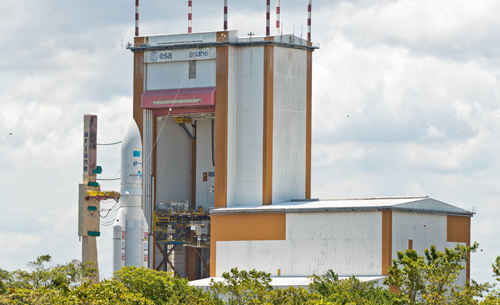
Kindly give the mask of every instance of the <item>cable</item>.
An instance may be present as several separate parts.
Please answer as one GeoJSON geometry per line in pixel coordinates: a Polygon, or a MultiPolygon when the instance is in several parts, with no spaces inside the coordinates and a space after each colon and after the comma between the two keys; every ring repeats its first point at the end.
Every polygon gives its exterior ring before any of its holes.
{"type": "Polygon", "coordinates": [[[101,209],[99,212],[100,219],[101,218],[106,218],[109,214],[112,209],[112,208],[110,209],[101,209]],[[101,211],[107,211],[106,215],[104,217],[101,213],[101,211]]]}
{"type": "Polygon", "coordinates": [[[104,143],[100,144],[102,143],[97,143],[96,145],[106,146],[119,144],[123,142],[121,141],[117,141],[119,142],[109,143],[104,143]]]}
{"type": "Polygon", "coordinates": [[[0,145],[4,143],[6,139],[10,137],[14,132],[25,120],[29,115],[39,104],[51,91],[59,82],[62,78],[86,50],[95,39],[121,7],[126,0],[123,0],[121,3],[113,13],[107,20],[104,24],[87,44],[84,48],[68,67],[64,71],[43,96],[35,104],[26,114],[23,118],[2,141],[0,145]]]}
{"type": "Polygon", "coordinates": [[[336,25],[349,40],[354,46],[368,62],[377,73],[382,77],[389,87],[407,107],[415,116],[422,124],[424,124],[434,138],[440,142],[440,143],[457,162],[481,185],[497,203],[500,203],[500,200],[495,197],[484,184],[479,181],[472,173],[451,151],[444,143],[441,139],[440,140],[432,130],[428,128],[428,124],[426,124],[423,120],[409,105],[398,93],[390,83],[389,83],[375,66],[365,55],[361,50],[347,34],[344,30],[336,21],[330,13],[330,11],[324,6],[322,2],[318,0],[324,9],[336,25]]]}
{"type": "MultiPolygon", "coordinates": [[[[286,2],[286,1],[283,0],[283,2],[287,7],[290,12],[300,25],[302,29],[302,22],[300,21],[299,20],[295,15],[291,9],[286,2]]],[[[295,34],[294,32],[293,34],[295,34]]]]}
{"type": "Polygon", "coordinates": [[[115,203],[111,208],[107,209],[100,209],[99,212],[103,211],[107,211],[107,214],[104,216],[103,217],[100,213],[100,215],[102,218],[106,218],[108,216],[109,212],[113,210],[114,211],[118,210],[121,206],[117,207],[119,208],[115,210],[114,209],[119,202],[115,202],[115,203]]]}
{"type": "MultiPolygon", "coordinates": [[[[346,88],[350,94],[354,99],[358,105],[365,114],[376,128],[382,135],[386,141],[396,153],[399,157],[405,164],[413,174],[427,190],[433,197],[434,195],[418,176],[404,159],[390,142],[384,134],[374,122],[371,118],[366,112],[359,102],[352,93],[333,68],[321,51],[319,53],[323,56],[330,67],[335,74],[346,88]]],[[[384,171],[389,177],[391,181],[396,187],[401,194],[401,192],[392,179],[384,168],[384,171]]],[[[340,105],[340,102],[330,86],[328,82],[328,86],[330,90],[339,103],[340,105]]],[[[341,104],[341,107],[345,114],[349,116],[341,104]]],[[[357,128],[351,120],[351,122],[358,132],[360,133],[357,128]]],[[[293,13],[290,8],[289,8],[296,20],[299,21],[293,13]]],[[[381,165],[377,157],[372,153],[380,165],[381,165]]],[[[287,7],[289,6],[283,1],[287,7]]]]}
{"type": "Polygon", "coordinates": [[[111,177],[112,178],[116,177],[119,173],[120,175],[121,170],[121,168],[116,174],[111,177]]]}
{"type": "MultiPolygon", "coordinates": [[[[363,141],[367,142],[365,138],[354,122],[350,116],[347,112],[337,96],[334,92],[330,84],[330,82],[326,81],[325,81],[331,93],[334,97],[336,101],[342,109],[344,113],[347,117],[349,121],[353,126],[356,131],[361,137],[363,141]]],[[[380,166],[391,182],[395,187],[402,196],[404,194],[403,193],[396,184],[393,180],[380,161],[373,151],[371,153],[372,155],[380,166]]]]}
{"type": "Polygon", "coordinates": [[[100,202],[103,204],[107,204],[116,203],[116,200],[112,199],[108,199],[108,201],[104,201],[104,200],[100,202]]]}
{"type": "MultiPolygon", "coordinates": [[[[426,230],[434,239],[443,250],[444,250],[445,246],[444,248],[441,244],[433,234],[428,230],[426,230]]],[[[416,210],[412,209],[413,212],[417,217],[423,226],[425,230],[426,229],[427,229],[426,225],[423,223],[421,219],[415,211],[416,210]]]]}
{"type": "Polygon", "coordinates": [[[494,265],[495,261],[490,258],[484,251],[483,253],[483,249],[480,249],[480,252],[486,256],[494,265]]]}
{"type": "Polygon", "coordinates": [[[323,52],[319,52],[323,57],[325,61],[346,89],[356,102],[357,103],[359,107],[370,121],[375,127],[385,140],[394,151],[405,164],[408,168],[418,180],[432,196],[434,196],[432,192],[430,190],[420,178],[399,153],[391,143],[382,131],[369,115],[361,105],[357,99],[349,89],[337,73],[333,68],[327,59],[322,53],[323,52]]]}
{"type": "Polygon", "coordinates": [[[212,158],[212,163],[215,168],[215,150],[214,145],[215,147],[214,141],[215,143],[214,127],[215,123],[215,119],[212,119],[211,122],[211,134],[212,158]]]}
{"type": "MultiPolygon", "coordinates": [[[[169,110],[167,114],[164,118],[163,123],[150,150],[146,159],[146,162],[143,162],[143,164],[147,164],[152,155],[154,149],[163,129],[172,109],[172,105],[173,106],[176,99],[188,74],[189,70],[189,65],[185,72],[184,76],[174,98],[171,103],[169,107],[169,110]]],[[[213,9],[215,5],[216,1],[217,0],[214,0],[211,10],[210,15],[212,15],[213,9]]],[[[133,190],[137,187],[139,182],[136,182],[134,185],[133,190]]],[[[205,32],[202,32],[200,41],[201,41],[205,32]]],[[[208,19],[205,23],[204,29],[205,28],[206,28],[208,21],[208,19]]],[[[199,46],[199,41],[195,49],[197,50],[199,46]]],[[[129,195],[126,202],[127,204],[130,197],[130,196],[129,195]]],[[[149,214],[149,209],[148,212],[149,214]]]]}
{"type": "MultiPolygon", "coordinates": [[[[347,113],[345,109],[331,87],[329,82],[326,82],[328,87],[330,90],[335,99],[349,119],[349,120],[357,132],[362,136],[363,140],[365,140],[363,136],[360,131],[354,123],[354,122],[351,118],[347,113]]],[[[372,154],[375,158],[384,171],[398,191],[401,193],[401,192],[395,183],[387,172],[382,166],[379,160],[373,152],[372,153],[372,154]]],[[[433,236],[432,232],[428,231],[434,239],[439,246],[444,249],[444,248],[434,235],[433,236]]],[[[413,212],[417,217],[424,227],[426,230],[427,228],[420,218],[416,212],[412,209],[413,212]]]]}
{"type": "Polygon", "coordinates": [[[121,172],[121,168],[117,173],[110,178],[96,178],[96,180],[106,181],[110,181],[119,180],[121,179],[121,177],[119,178],[114,178],[121,172]]]}
{"type": "MultiPolygon", "coordinates": [[[[172,106],[174,105],[174,101],[176,100],[178,95],[187,76],[189,71],[189,66],[188,66],[183,77],[181,82],[177,90],[175,97],[172,101],[169,107],[169,110],[163,121],[163,123],[159,131],[153,144],[152,145],[145,163],[143,159],[143,164],[148,164],[153,152],[158,140],[169,117],[172,110],[172,106]]],[[[153,206],[149,207],[148,206],[144,206],[148,215],[153,213],[153,206]]],[[[200,40],[196,46],[195,50],[198,50],[199,44],[202,40],[205,32],[203,32],[202,31],[200,40]]],[[[216,2],[216,0],[214,0],[211,10],[210,14],[211,16],[216,2]]],[[[205,23],[204,28],[205,29],[207,25],[208,21],[208,19],[205,23]]],[[[134,189],[135,189],[138,183],[137,181],[133,188],[134,189]]],[[[150,227],[152,227],[152,223],[149,223],[150,227]]],[[[127,199],[127,203],[128,201],[130,199],[127,199]]]]}
{"type": "Polygon", "coordinates": [[[92,211],[88,211],[91,213],[89,213],[94,220],[101,225],[105,226],[109,226],[113,224],[115,219],[116,219],[116,218],[110,221],[104,222],[99,221],[93,214],[92,211]]]}

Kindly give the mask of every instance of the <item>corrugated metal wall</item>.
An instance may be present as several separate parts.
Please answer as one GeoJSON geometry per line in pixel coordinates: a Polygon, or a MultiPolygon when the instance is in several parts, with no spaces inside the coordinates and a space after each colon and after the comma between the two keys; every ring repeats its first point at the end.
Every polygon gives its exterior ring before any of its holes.
{"type": "Polygon", "coordinates": [[[175,122],[173,117],[169,117],[165,123],[165,118],[161,117],[158,120],[158,139],[156,144],[158,149],[157,170],[157,186],[156,203],[170,203],[172,199],[187,200],[191,201],[191,148],[192,142],[184,130],[175,122]]]}
{"type": "Polygon", "coordinates": [[[228,206],[247,205],[262,205],[262,160],[263,138],[263,47],[246,47],[238,48],[230,47],[229,51],[228,106],[228,151],[227,198],[228,206]]]}
{"type": "MultiPolygon", "coordinates": [[[[397,212],[393,212],[393,236],[392,257],[396,258],[397,252],[408,249],[409,240],[412,239],[413,248],[420,255],[424,255],[424,250],[431,247],[434,244],[439,251],[444,251],[444,247],[454,248],[458,242],[448,242],[448,225],[447,221],[449,216],[445,215],[413,213],[397,212]]],[[[463,270],[457,279],[457,284],[461,285],[465,283],[466,275],[466,270],[463,270]]],[[[463,225],[460,229],[465,230],[470,230],[470,226],[463,225]]],[[[464,220],[470,220],[470,217],[463,217],[464,220]]],[[[454,233],[450,231],[450,235],[454,233]]],[[[460,244],[465,245],[465,242],[460,244]]]]}
{"type": "MultiPolygon", "coordinates": [[[[342,276],[370,276],[383,274],[383,217],[383,211],[377,212],[308,213],[286,213],[286,240],[261,240],[251,237],[247,240],[235,239],[231,241],[218,241],[214,247],[216,251],[216,275],[219,276],[237,266],[241,271],[254,269],[269,272],[274,276],[278,275],[276,270],[281,269],[281,276],[309,276],[313,274],[322,274],[330,269],[342,276]]],[[[424,256],[424,250],[434,245],[442,252],[444,247],[453,248],[458,242],[447,242],[447,221],[449,216],[443,215],[401,212],[392,212],[392,259],[397,258],[397,252],[407,250],[412,239],[412,248],[424,256]]],[[[457,280],[457,284],[464,284],[466,277],[466,270],[462,270],[457,280]]],[[[226,227],[226,231],[239,231],[239,222],[233,222],[231,227],[226,227]]],[[[260,215],[250,215],[256,218],[260,215]]],[[[461,229],[466,230],[465,225],[461,229]]]]}
{"type": "Polygon", "coordinates": [[[274,102],[273,139],[273,203],[288,201],[292,199],[298,199],[305,198],[306,140],[306,96],[307,74],[307,51],[288,48],[274,47],[274,102]]]}
{"type": "Polygon", "coordinates": [[[218,241],[216,247],[216,271],[217,277],[235,267],[244,270],[254,269],[269,272],[274,276],[278,275],[276,270],[281,269],[281,276],[309,276],[313,274],[322,274],[330,268],[342,276],[359,275],[381,275],[382,220],[381,212],[354,212],[352,213],[299,213],[286,215],[286,240],[282,241],[218,241]]]}
{"type": "Polygon", "coordinates": [[[189,61],[168,62],[162,63],[153,63],[147,64],[147,90],[170,89],[204,87],[215,87],[215,60],[198,60],[196,63],[196,79],[189,79],[189,74],[185,73],[189,70],[189,61]]]}
{"type": "MultiPolygon", "coordinates": [[[[207,119],[205,120],[197,120],[196,123],[196,205],[207,207],[214,207],[214,193],[211,193],[209,188],[211,181],[203,181],[203,173],[214,172],[215,168],[212,161],[212,119],[207,119]]],[[[214,178],[206,178],[210,180],[214,178]]]]}

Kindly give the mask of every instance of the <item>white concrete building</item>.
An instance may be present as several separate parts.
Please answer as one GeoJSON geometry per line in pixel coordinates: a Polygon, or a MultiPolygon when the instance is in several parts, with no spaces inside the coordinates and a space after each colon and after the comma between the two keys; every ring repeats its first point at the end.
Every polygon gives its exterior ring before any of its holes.
{"type": "MultiPolygon", "coordinates": [[[[376,277],[386,275],[398,251],[413,249],[422,255],[425,249],[434,244],[438,250],[443,251],[444,247],[453,248],[457,243],[470,246],[470,219],[473,213],[427,197],[388,197],[384,198],[364,198],[312,200],[297,200],[268,206],[252,207],[232,207],[217,209],[212,212],[212,234],[215,251],[210,254],[216,277],[236,266],[242,270],[254,269],[269,272],[273,276],[296,277],[306,277],[313,274],[320,275],[331,269],[341,276],[376,277]],[[226,226],[231,223],[230,231],[226,226]],[[249,229],[255,226],[259,228],[249,229]]],[[[469,262],[457,281],[462,284],[471,272],[469,262]]]]}
{"type": "MultiPolygon", "coordinates": [[[[246,270],[255,269],[269,272],[274,276],[305,277],[332,269],[343,277],[352,275],[379,278],[385,275],[397,251],[414,249],[421,253],[433,244],[442,250],[457,243],[470,244],[470,219],[474,213],[425,197],[409,197],[315,200],[311,199],[312,57],[315,47],[311,42],[292,35],[238,37],[238,31],[215,32],[135,37],[134,45],[128,47],[134,54],[134,117],[141,130],[144,150],[143,207],[151,225],[151,214],[157,203],[168,203],[174,200],[187,200],[193,208],[198,205],[211,209],[210,249],[196,250],[184,247],[175,250],[174,267],[179,275],[193,280],[209,273],[211,277],[219,277],[234,267],[246,270]]],[[[165,270],[168,262],[165,258],[173,249],[150,239],[150,268],[165,270]]],[[[469,276],[469,263],[460,281],[469,276]]]]}
{"type": "MultiPolygon", "coordinates": [[[[193,207],[218,208],[232,206],[261,206],[310,196],[310,182],[312,87],[312,53],[316,47],[306,40],[290,35],[259,37],[238,37],[238,31],[214,32],[136,37],[134,45],[127,47],[134,52],[134,117],[141,128],[144,149],[145,153],[143,207],[150,215],[156,203],[168,203],[174,200],[187,200],[193,207]]],[[[196,257],[182,249],[175,252],[176,270],[180,275],[195,279],[196,257]]],[[[165,268],[164,260],[167,249],[160,245],[152,249],[150,267],[165,268]]],[[[210,255],[203,250],[205,257],[210,255]]]]}

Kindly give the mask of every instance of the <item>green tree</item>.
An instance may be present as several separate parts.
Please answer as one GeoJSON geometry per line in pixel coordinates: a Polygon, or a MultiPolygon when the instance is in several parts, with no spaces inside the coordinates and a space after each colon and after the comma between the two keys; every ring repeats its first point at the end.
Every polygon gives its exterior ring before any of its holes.
{"type": "Polygon", "coordinates": [[[389,276],[384,281],[385,285],[398,289],[398,298],[397,302],[403,304],[478,304],[479,302],[476,297],[481,297],[492,287],[489,283],[479,284],[474,281],[467,283],[461,287],[455,284],[458,274],[465,268],[465,264],[468,259],[467,255],[468,251],[475,252],[478,247],[477,242],[470,246],[463,246],[458,244],[454,249],[445,248],[444,252],[437,251],[435,246],[425,250],[425,258],[417,254],[416,250],[408,250],[397,253],[397,259],[393,260],[393,264],[389,270],[389,276]]]}
{"type": "Polygon", "coordinates": [[[390,268],[388,273],[391,275],[384,280],[384,284],[390,287],[394,287],[398,290],[397,294],[399,298],[399,302],[409,304],[417,304],[417,301],[421,299],[422,292],[425,288],[425,270],[427,267],[423,257],[418,255],[415,250],[407,250],[403,252],[397,252],[397,259],[393,259],[393,264],[390,268]]]}
{"type": "Polygon", "coordinates": [[[23,288],[17,289],[10,289],[8,293],[0,297],[0,304],[26,304],[49,305],[78,305],[111,304],[136,305],[142,304],[147,305],[151,305],[155,303],[145,298],[139,293],[134,293],[127,289],[124,284],[114,280],[104,280],[96,284],[91,284],[93,283],[89,280],[76,287],[70,287],[67,289],[57,289],[43,286],[35,289],[27,289],[23,288]]]}
{"type": "Polygon", "coordinates": [[[60,295],[60,291],[53,289],[45,287],[41,287],[36,289],[18,288],[16,289],[12,288],[8,288],[4,294],[0,295],[0,304],[38,304],[42,305],[49,304],[57,304],[57,302],[53,300],[60,295]]]}
{"type": "Polygon", "coordinates": [[[116,280],[122,283],[132,292],[139,293],[155,304],[208,304],[212,303],[214,299],[209,292],[205,292],[201,289],[189,285],[187,280],[176,277],[173,277],[171,273],[149,269],[142,267],[138,268],[134,266],[131,266],[122,268],[114,274],[116,280]]]}
{"type": "Polygon", "coordinates": [[[455,284],[457,277],[461,270],[465,269],[465,264],[468,259],[467,253],[476,251],[479,245],[476,243],[469,247],[457,245],[454,249],[445,248],[444,252],[437,251],[435,246],[425,250],[425,254],[427,262],[426,277],[427,284],[424,297],[428,304],[473,304],[478,302],[473,298],[482,295],[482,292],[486,291],[488,287],[480,285],[473,281],[467,283],[462,287],[455,284]]]}
{"type": "Polygon", "coordinates": [[[77,260],[74,260],[69,263],[61,265],[58,264],[51,266],[46,265],[51,262],[51,255],[41,255],[34,261],[27,263],[29,271],[19,270],[11,272],[5,272],[2,276],[2,285],[6,288],[13,288],[36,289],[42,287],[47,287],[61,289],[65,289],[70,286],[75,286],[79,285],[92,277],[97,270],[94,266],[92,262],[84,263],[77,260]]]}
{"type": "Polygon", "coordinates": [[[494,275],[493,274],[494,278],[496,275],[496,280],[499,281],[500,281],[500,256],[498,256],[494,264],[492,264],[494,275]]]}
{"type": "Polygon", "coordinates": [[[320,276],[316,275],[312,276],[313,281],[309,286],[309,291],[311,292],[311,296],[318,295],[322,296],[323,300],[335,304],[393,304],[396,298],[388,289],[376,287],[374,282],[362,282],[358,279],[352,276],[347,279],[339,279],[338,275],[330,269],[324,275],[320,276]]]}
{"type": "Polygon", "coordinates": [[[7,286],[6,282],[9,282],[10,280],[10,272],[7,271],[0,268],[0,294],[4,294],[6,292],[7,286]]]}
{"type": "MultiPolygon", "coordinates": [[[[496,304],[496,305],[500,304],[500,290],[496,289],[498,290],[491,290],[488,294],[484,299],[481,304],[487,305],[491,305],[496,304]]],[[[492,264],[494,276],[492,277],[496,277],[496,281],[500,281],[500,256],[498,256],[494,264],[492,264]]]]}
{"type": "MultiPolygon", "coordinates": [[[[474,251],[477,247],[477,243],[470,247],[458,246],[440,253],[434,246],[425,251],[425,257],[417,255],[414,250],[399,252],[389,272],[390,276],[384,280],[384,284],[396,288],[400,293],[392,293],[386,288],[375,287],[375,282],[362,282],[353,276],[346,279],[340,279],[337,274],[330,270],[321,276],[314,275],[308,289],[290,287],[286,289],[274,289],[271,285],[270,273],[255,271],[240,271],[235,268],[228,273],[223,273],[223,281],[219,282],[211,281],[209,292],[189,285],[187,280],[174,277],[169,273],[142,268],[126,267],[115,273],[113,278],[93,284],[90,279],[95,271],[94,267],[75,261],[62,265],[48,265],[51,260],[50,256],[41,256],[35,261],[28,264],[30,271],[16,271],[10,272],[0,269],[0,304],[56,304],[122,304],[129,305],[146,304],[210,304],[214,305],[231,304],[307,304],[311,305],[332,304],[463,304],[500,305],[500,290],[491,290],[494,286],[487,283],[479,284],[472,280],[461,287],[454,284],[458,274],[464,267],[468,251],[474,251]]],[[[500,256],[493,265],[494,277],[500,281],[500,256]]]]}
{"type": "Polygon", "coordinates": [[[64,292],[59,296],[53,298],[54,304],[83,305],[106,304],[140,305],[139,304],[151,305],[155,303],[145,297],[140,293],[134,292],[128,289],[125,284],[115,280],[103,280],[96,284],[94,284],[89,280],[76,287],[69,291],[64,292]]]}
{"type": "Polygon", "coordinates": [[[231,305],[242,304],[264,304],[266,301],[266,295],[274,289],[270,284],[271,280],[270,273],[266,273],[261,271],[252,270],[248,272],[246,271],[240,271],[236,268],[232,268],[230,273],[224,272],[222,276],[224,280],[220,282],[216,282],[212,279],[210,286],[210,290],[212,291],[217,302],[224,302],[231,305]]]}
{"type": "Polygon", "coordinates": [[[323,300],[320,296],[316,295],[312,295],[309,291],[301,287],[297,288],[293,287],[289,287],[285,289],[274,289],[266,293],[265,304],[281,305],[282,304],[289,305],[312,304],[320,304],[323,300]]]}

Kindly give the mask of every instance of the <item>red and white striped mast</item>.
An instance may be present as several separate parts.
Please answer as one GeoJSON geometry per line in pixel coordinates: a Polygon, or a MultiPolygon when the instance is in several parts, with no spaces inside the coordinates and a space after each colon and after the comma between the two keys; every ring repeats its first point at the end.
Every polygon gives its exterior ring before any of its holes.
{"type": "Polygon", "coordinates": [[[188,33],[192,33],[192,0],[188,0],[188,33]]]}
{"type": "Polygon", "coordinates": [[[227,16],[228,13],[227,0],[224,0],[224,22],[223,27],[224,31],[227,31],[228,27],[228,23],[227,16]]]}
{"type": "Polygon", "coordinates": [[[265,0],[267,1],[266,10],[266,36],[270,36],[270,0],[265,0]]]}
{"type": "Polygon", "coordinates": [[[311,8],[312,0],[308,0],[308,11],[307,28],[307,41],[311,41],[311,8]]]}
{"type": "Polygon", "coordinates": [[[276,0],[276,35],[280,35],[280,0],[276,0]]]}
{"type": "Polygon", "coordinates": [[[135,36],[139,36],[139,0],[136,0],[135,5],[135,36]]]}

